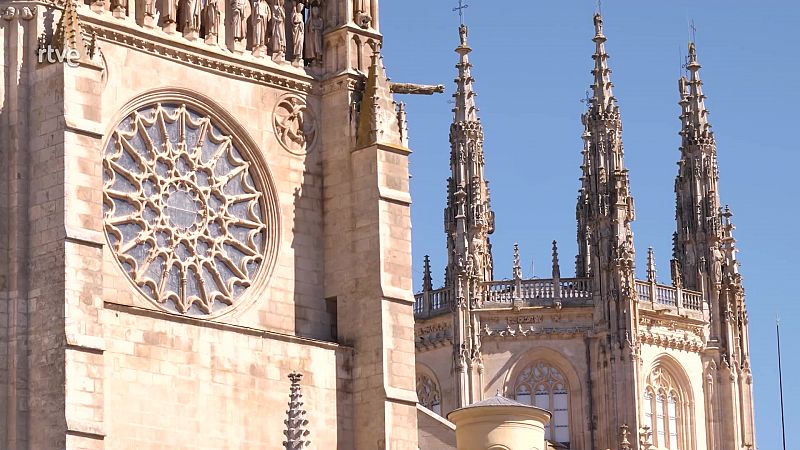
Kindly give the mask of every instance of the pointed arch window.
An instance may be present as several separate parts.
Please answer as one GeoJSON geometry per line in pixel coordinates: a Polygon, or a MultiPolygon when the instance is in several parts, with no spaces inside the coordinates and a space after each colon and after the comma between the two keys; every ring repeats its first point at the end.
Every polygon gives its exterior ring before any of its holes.
{"type": "Polygon", "coordinates": [[[555,367],[544,361],[537,361],[525,367],[514,381],[514,392],[516,400],[521,403],[539,407],[548,410],[552,413],[552,418],[545,430],[545,439],[557,442],[569,447],[570,435],[569,412],[569,386],[563,374],[555,367]]]}
{"type": "Polygon", "coordinates": [[[681,394],[681,390],[675,380],[663,367],[658,366],[651,371],[645,385],[643,406],[644,412],[644,424],[652,429],[653,444],[657,449],[680,450],[685,450],[685,437],[682,423],[683,419],[682,414],[685,405],[681,394]]]}
{"type": "Polygon", "coordinates": [[[437,414],[442,415],[441,402],[441,393],[438,384],[430,377],[424,374],[417,377],[417,392],[419,403],[437,414]]]}

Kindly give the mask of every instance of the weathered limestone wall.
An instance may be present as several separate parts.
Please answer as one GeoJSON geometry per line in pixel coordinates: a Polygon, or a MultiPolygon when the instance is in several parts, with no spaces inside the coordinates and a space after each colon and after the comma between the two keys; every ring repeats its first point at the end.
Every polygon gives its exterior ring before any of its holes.
{"type": "Polygon", "coordinates": [[[419,431],[419,450],[456,450],[456,442],[455,425],[437,414],[419,405],[417,407],[418,414],[417,415],[419,431]]]}
{"type": "Polygon", "coordinates": [[[340,432],[341,422],[349,420],[347,412],[352,405],[348,396],[336,394],[349,381],[350,351],[337,345],[260,332],[252,329],[212,324],[191,319],[178,321],[165,320],[164,314],[133,311],[125,307],[112,307],[104,311],[102,319],[107,331],[105,359],[107,367],[105,379],[107,393],[105,449],[151,449],[172,448],[215,449],[227,448],[270,449],[281,447],[289,393],[288,374],[293,371],[303,373],[303,409],[307,410],[309,438],[318,448],[353,448],[349,435],[340,432]]]}

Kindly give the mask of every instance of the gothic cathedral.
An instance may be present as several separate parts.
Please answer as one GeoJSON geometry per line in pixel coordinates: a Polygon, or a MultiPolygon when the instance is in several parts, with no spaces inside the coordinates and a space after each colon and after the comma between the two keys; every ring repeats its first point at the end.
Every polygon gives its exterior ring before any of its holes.
{"type": "Polygon", "coordinates": [[[659,284],[652,266],[647,281],[634,278],[633,204],[623,159],[620,114],[612,93],[601,17],[596,16],[594,96],[583,118],[585,147],[578,209],[578,253],[575,278],[561,278],[555,244],[552,279],[523,279],[517,263],[513,281],[494,280],[489,235],[495,230],[483,160],[483,128],[477,115],[466,27],[461,27],[455,117],[450,131],[452,158],[445,222],[449,259],[444,287],[432,289],[429,266],[423,292],[413,295],[407,113],[397,96],[438,91],[440,87],[390,82],[383,63],[379,0],[0,0],[0,344],[0,448],[14,450],[300,449],[411,450],[454,449],[452,424],[441,416],[496,394],[552,411],[545,433],[551,447],[588,450],[661,448],[687,450],[754,448],[747,323],[730,211],[720,209],[715,141],[708,122],[695,48],[690,46],[689,79],[680,79],[683,137],[677,193],[677,227],[671,285],[659,284]]]}
{"type": "Polygon", "coordinates": [[[523,279],[516,247],[512,279],[495,280],[490,238],[495,229],[484,166],[483,127],[477,114],[466,27],[460,28],[454,115],[450,131],[451,154],[444,223],[448,259],[442,288],[432,287],[430,263],[426,256],[422,291],[416,295],[415,318],[417,389],[420,404],[441,415],[498,394],[518,402],[550,410],[553,416],[544,432],[551,447],[578,450],[627,449],[713,450],[754,449],[752,378],[749,364],[747,316],[730,211],[720,203],[715,139],[708,118],[695,44],[689,43],[687,77],[680,77],[681,155],[676,183],[676,225],[670,284],[657,281],[652,249],[648,253],[647,280],[637,280],[634,274],[634,246],[632,226],[636,214],[623,154],[621,112],[613,94],[602,16],[595,14],[592,94],[582,118],[584,146],[576,211],[578,248],[574,278],[562,277],[557,243],[553,242],[551,279],[523,279]]]}

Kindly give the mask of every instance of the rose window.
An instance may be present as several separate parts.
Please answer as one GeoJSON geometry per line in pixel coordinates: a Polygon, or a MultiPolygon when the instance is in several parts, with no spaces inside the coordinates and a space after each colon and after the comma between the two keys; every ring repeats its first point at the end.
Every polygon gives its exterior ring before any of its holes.
{"type": "Polygon", "coordinates": [[[253,177],[251,164],[243,157],[233,139],[220,130],[212,120],[185,106],[157,105],[139,109],[121,122],[107,144],[103,166],[105,229],[111,250],[128,276],[150,300],[169,311],[198,316],[214,314],[232,305],[251,283],[264,260],[267,228],[264,199],[253,177]]]}

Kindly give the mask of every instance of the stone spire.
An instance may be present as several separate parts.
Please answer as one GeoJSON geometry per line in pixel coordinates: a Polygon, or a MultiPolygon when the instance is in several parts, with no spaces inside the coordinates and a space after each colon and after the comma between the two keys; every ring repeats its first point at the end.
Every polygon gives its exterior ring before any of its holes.
{"type": "Polygon", "coordinates": [[[699,66],[695,44],[690,42],[687,68],[690,78],[682,77],[678,80],[681,111],[681,157],[678,163],[679,169],[675,184],[676,200],[676,230],[673,253],[684,285],[687,289],[704,290],[706,283],[719,284],[722,280],[714,278],[714,271],[708,268],[719,263],[716,249],[722,236],[720,202],[718,183],[717,153],[715,140],[708,118],[699,70],[699,66]]]}
{"type": "Polygon", "coordinates": [[[520,255],[518,243],[515,243],[513,249],[513,260],[512,275],[515,280],[522,279],[522,272],[520,255]]]}
{"type": "Polygon", "coordinates": [[[454,117],[454,122],[469,121],[478,121],[477,108],[475,101],[476,94],[473,88],[474,79],[472,78],[470,70],[472,66],[468,57],[472,50],[467,41],[468,35],[468,30],[467,26],[462,24],[459,29],[460,39],[460,44],[455,50],[460,56],[459,64],[457,64],[458,72],[458,77],[455,81],[457,85],[457,90],[453,97],[455,98],[454,117]]]}
{"type": "Polygon", "coordinates": [[[97,51],[96,35],[93,33],[89,36],[84,36],[83,29],[79,17],[75,0],[65,0],[61,17],[52,37],[52,48],[62,51],[75,51],[81,61],[89,61],[93,59],[97,51]]]}
{"type": "Polygon", "coordinates": [[[455,50],[459,55],[458,76],[455,80],[457,87],[455,98],[454,118],[450,131],[451,155],[451,176],[448,182],[448,199],[445,214],[445,230],[448,237],[448,282],[453,282],[459,273],[467,268],[481,280],[492,280],[493,266],[489,236],[494,231],[494,215],[490,207],[488,182],[484,173],[483,130],[477,111],[468,55],[472,51],[467,42],[468,29],[464,24],[459,27],[460,44],[455,50]]]}
{"type": "Polygon", "coordinates": [[[379,49],[375,49],[372,55],[371,62],[366,80],[360,108],[357,137],[357,147],[362,148],[377,144],[402,145],[403,140],[401,126],[398,119],[399,115],[391,91],[390,85],[379,49]]]}
{"type": "Polygon", "coordinates": [[[306,428],[309,422],[305,418],[306,411],[303,408],[302,396],[300,382],[302,379],[302,374],[295,372],[288,375],[291,382],[289,408],[286,412],[288,417],[284,422],[287,428],[284,432],[286,439],[283,443],[284,450],[299,450],[310,445],[310,440],[307,439],[310,433],[306,428]]]}
{"type": "Polygon", "coordinates": [[[613,93],[607,54],[605,48],[606,37],[603,33],[603,20],[599,13],[594,15],[595,35],[593,39],[595,43],[592,95],[588,102],[588,111],[582,115],[584,145],[581,184],[576,212],[578,227],[578,243],[579,251],[576,261],[576,273],[578,277],[594,276],[598,270],[608,267],[616,259],[627,253],[633,256],[633,239],[630,224],[635,218],[633,197],[630,192],[628,171],[624,163],[624,152],[622,142],[622,126],[619,110],[613,93]]]}
{"type": "Polygon", "coordinates": [[[457,84],[453,122],[450,128],[451,160],[451,175],[448,181],[448,197],[444,215],[444,226],[447,239],[448,259],[446,287],[452,290],[453,306],[453,365],[456,376],[457,407],[463,407],[481,399],[481,389],[478,382],[483,365],[480,359],[478,328],[471,311],[483,302],[481,282],[493,279],[493,262],[489,237],[494,230],[494,215],[490,207],[489,190],[484,171],[483,128],[478,117],[468,55],[471,50],[467,43],[468,30],[464,24],[459,28],[460,44],[455,50],[459,56],[457,84]]]}
{"type": "Polygon", "coordinates": [[[606,38],[603,32],[603,20],[601,14],[597,13],[594,16],[595,35],[593,39],[596,45],[596,48],[593,57],[595,64],[592,73],[594,77],[594,84],[591,86],[593,91],[593,97],[592,102],[600,111],[613,111],[617,109],[616,99],[613,95],[612,90],[613,84],[610,80],[610,75],[611,71],[608,66],[608,61],[609,57],[606,51],[605,46],[606,38]]]}

